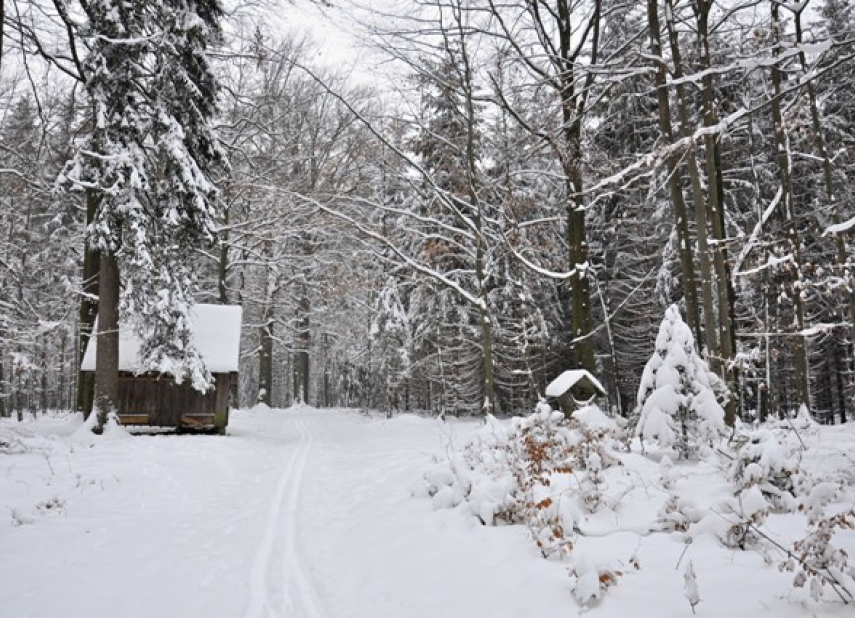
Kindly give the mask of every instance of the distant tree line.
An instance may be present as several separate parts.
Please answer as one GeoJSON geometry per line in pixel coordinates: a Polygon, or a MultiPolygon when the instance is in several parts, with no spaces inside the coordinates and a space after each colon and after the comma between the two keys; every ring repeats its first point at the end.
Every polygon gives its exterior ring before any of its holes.
{"type": "MultiPolygon", "coordinates": [[[[220,145],[223,165],[211,165],[211,239],[188,239],[176,255],[194,281],[186,288],[196,301],[242,304],[245,309],[240,404],[347,406],[444,414],[517,413],[531,411],[549,381],[565,368],[586,368],[603,381],[614,413],[630,416],[665,308],[677,304],[702,354],[730,394],[721,400],[729,422],[785,414],[805,405],[824,422],[843,422],[855,416],[855,188],[855,112],[849,98],[855,90],[855,5],[847,0],[716,2],[712,0],[576,0],[422,0],[405,15],[361,16],[375,48],[362,56],[376,65],[371,81],[317,60],[318,44],[297,33],[271,32],[258,6],[222,17],[222,31],[205,52],[218,86],[210,140],[220,145]]],[[[0,110],[0,414],[91,406],[92,388],[77,372],[95,312],[103,257],[92,252],[93,197],[60,182],[85,168],[79,153],[97,118],[97,96],[85,74],[97,46],[87,29],[85,1],[5,2],[0,110]]],[[[122,285],[141,285],[129,260],[122,285]]],[[[175,190],[151,195],[161,206],[175,190]]],[[[160,351],[170,340],[164,336],[151,347],[160,351]]]]}

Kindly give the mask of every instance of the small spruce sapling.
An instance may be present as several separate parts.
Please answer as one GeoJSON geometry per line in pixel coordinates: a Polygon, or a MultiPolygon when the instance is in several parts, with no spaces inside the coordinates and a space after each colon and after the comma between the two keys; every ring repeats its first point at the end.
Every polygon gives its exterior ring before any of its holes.
{"type": "Polygon", "coordinates": [[[636,435],[643,440],[653,440],[664,448],[675,448],[681,458],[693,457],[703,445],[715,442],[725,434],[724,411],[716,394],[724,392],[720,380],[696,351],[694,338],[689,328],[682,319],[676,304],[667,309],[657,337],[654,352],[644,369],[638,394],[636,435]]]}

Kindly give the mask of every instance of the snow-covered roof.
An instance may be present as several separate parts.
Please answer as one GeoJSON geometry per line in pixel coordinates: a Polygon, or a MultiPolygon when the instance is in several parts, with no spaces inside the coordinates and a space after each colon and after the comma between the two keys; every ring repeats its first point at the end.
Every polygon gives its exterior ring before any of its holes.
{"type": "Polygon", "coordinates": [[[601,394],[605,394],[605,390],[602,385],[591,373],[586,370],[577,369],[579,370],[569,370],[562,373],[547,386],[545,393],[547,397],[559,397],[563,395],[575,385],[584,379],[588,379],[591,383],[601,394]]]}
{"type": "MultiPolygon", "coordinates": [[[[228,373],[238,371],[242,317],[242,306],[197,304],[192,308],[191,319],[195,344],[210,373],[228,373]]],[[[119,329],[119,371],[137,373],[139,369],[139,352],[142,342],[127,324],[121,323],[119,329]]],[[[96,352],[95,336],[88,346],[81,365],[81,371],[95,371],[96,352]]],[[[97,332],[97,321],[92,332],[97,332]]]]}

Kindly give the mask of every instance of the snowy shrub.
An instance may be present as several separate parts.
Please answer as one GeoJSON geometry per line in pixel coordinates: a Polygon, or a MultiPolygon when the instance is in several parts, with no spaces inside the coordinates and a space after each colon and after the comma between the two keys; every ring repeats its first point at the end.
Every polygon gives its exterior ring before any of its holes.
{"type": "Polygon", "coordinates": [[[512,419],[510,427],[504,428],[495,423],[490,424],[481,439],[468,445],[461,454],[439,464],[425,474],[426,492],[436,508],[447,508],[466,503],[473,514],[486,525],[501,523],[526,525],[545,558],[572,552],[574,531],[581,512],[598,510],[603,503],[604,471],[618,463],[607,447],[618,431],[617,426],[594,405],[575,411],[570,419],[546,406],[538,406],[538,411],[529,417],[512,419]]]}
{"type": "Polygon", "coordinates": [[[575,599],[582,607],[588,607],[600,600],[604,592],[611,586],[617,584],[617,578],[623,575],[621,571],[595,564],[589,557],[583,556],[577,560],[571,571],[571,575],[574,579],[572,591],[575,599]]]}
{"type": "Polygon", "coordinates": [[[799,510],[804,512],[808,518],[809,523],[813,524],[823,517],[825,513],[825,507],[837,496],[839,489],[837,486],[830,483],[823,482],[813,487],[808,495],[800,501],[799,510]]]}
{"type": "Polygon", "coordinates": [[[635,433],[642,440],[652,440],[665,448],[675,448],[679,456],[683,458],[693,456],[702,445],[714,443],[725,434],[724,412],[715,393],[724,391],[719,379],[695,350],[695,343],[690,329],[683,321],[677,308],[674,304],[667,310],[656,340],[654,352],[644,369],[639,387],[635,433]]]}
{"type": "Polygon", "coordinates": [[[662,531],[677,532],[684,532],[688,530],[691,525],[702,520],[705,513],[696,506],[694,502],[688,499],[680,497],[671,492],[659,512],[657,520],[657,529],[662,531]]]}
{"type": "Polygon", "coordinates": [[[750,488],[757,487],[771,508],[776,511],[793,511],[796,507],[796,484],[799,473],[800,456],[798,447],[781,434],[770,427],[762,427],[739,434],[734,440],[733,458],[728,470],[728,476],[737,495],[750,488]]]}
{"type": "Polygon", "coordinates": [[[725,541],[729,545],[744,548],[750,542],[757,541],[757,529],[771,512],[791,512],[797,509],[806,510],[808,504],[817,505],[820,499],[800,503],[800,497],[807,493],[813,482],[801,469],[801,457],[805,447],[801,435],[808,428],[809,418],[800,416],[796,421],[774,421],[757,428],[740,429],[732,442],[730,463],[726,472],[734,492],[734,498],[724,505],[725,511],[735,518],[725,541]]]}
{"type": "Polygon", "coordinates": [[[855,511],[849,511],[831,516],[819,517],[811,522],[807,537],[794,543],[793,551],[788,553],[788,558],[779,565],[780,570],[795,573],[793,585],[798,588],[806,586],[811,597],[816,601],[820,601],[826,588],[832,591],[845,603],[855,602],[855,568],[848,566],[848,555],[846,551],[835,546],[832,542],[836,529],[849,530],[855,529],[855,511]]]}
{"type": "Polygon", "coordinates": [[[752,485],[739,492],[736,496],[725,503],[722,508],[730,518],[731,524],[723,541],[728,547],[737,547],[744,549],[758,540],[758,528],[767,518],[773,508],[757,485],[752,485]]]}

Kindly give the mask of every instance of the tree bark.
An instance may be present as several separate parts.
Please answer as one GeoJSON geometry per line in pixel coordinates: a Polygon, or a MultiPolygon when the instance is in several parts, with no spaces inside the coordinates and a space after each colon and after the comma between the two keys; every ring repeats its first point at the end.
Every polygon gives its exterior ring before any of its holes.
{"type": "Polygon", "coordinates": [[[476,160],[475,135],[476,118],[475,114],[474,95],[472,91],[473,78],[462,23],[458,15],[458,25],[461,49],[461,57],[464,73],[461,82],[465,97],[466,121],[466,175],[469,206],[473,209],[473,221],[476,243],[475,267],[478,290],[478,317],[480,324],[483,365],[482,401],[481,412],[485,416],[493,413],[496,405],[493,321],[489,308],[489,286],[488,282],[486,241],[483,231],[483,205],[479,196],[476,160]]]}
{"type": "MultiPolygon", "coordinates": [[[[569,266],[574,274],[568,281],[571,296],[572,368],[584,369],[594,373],[596,369],[593,341],[591,337],[591,317],[590,284],[587,271],[588,263],[588,249],[585,217],[586,213],[582,195],[583,186],[581,141],[582,137],[582,125],[581,118],[587,93],[577,93],[572,20],[573,4],[567,0],[559,0],[558,5],[558,17],[556,24],[558,31],[560,56],[559,61],[561,88],[559,92],[562,108],[564,150],[562,164],[565,177],[567,232],[569,266]]],[[[599,31],[600,7],[599,2],[595,2],[595,12],[591,19],[597,21],[593,25],[594,37],[592,54],[596,57],[597,37],[599,31]]]]}
{"type": "Polygon", "coordinates": [[[3,40],[5,32],[5,0],[0,0],[0,69],[2,69],[3,45],[3,40]]]}
{"type": "Polygon", "coordinates": [[[5,357],[2,349],[0,349],[0,418],[9,416],[7,401],[9,394],[5,386],[5,378],[6,378],[4,370],[5,363],[4,362],[5,357]]]}
{"type": "MultiPolygon", "coordinates": [[[[773,98],[771,108],[775,134],[778,173],[782,189],[782,211],[784,232],[789,248],[792,261],[792,278],[793,284],[792,299],[794,311],[796,333],[792,337],[793,343],[792,348],[796,407],[803,405],[810,406],[809,375],[804,332],[805,324],[803,303],[801,295],[801,267],[802,263],[799,237],[795,217],[794,193],[791,175],[791,158],[786,130],[783,121],[781,103],[783,74],[778,62],[772,65],[773,98]]],[[[781,25],[778,2],[771,2],[772,31],[775,57],[781,55],[781,25]]]]}
{"type": "MultiPolygon", "coordinates": [[[[80,302],[78,322],[79,328],[77,391],[76,409],[87,419],[92,410],[94,394],[95,375],[90,372],[79,371],[79,366],[82,361],[91,338],[92,330],[98,310],[100,258],[100,253],[86,242],[84,244],[82,282],[82,294],[80,302]]],[[[93,222],[100,201],[95,191],[89,189],[86,193],[86,218],[87,226],[93,222]]]]}
{"type": "Polygon", "coordinates": [[[118,328],[120,289],[120,281],[118,261],[114,253],[110,251],[102,254],[100,260],[98,315],[98,327],[96,343],[96,363],[94,397],[94,409],[97,415],[93,430],[100,432],[106,422],[108,414],[119,412],[119,335],[118,328]]]}
{"type": "MultiPolygon", "coordinates": [[[[722,365],[720,361],[718,331],[716,323],[716,313],[714,302],[712,264],[708,240],[708,227],[707,206],[698,165],[696,145],[693,141],[686,158],[694,207],[698,255],[700,259],[701,279],[701,299],[703,308],[704,338],[697,341],[699,351],[706,345],[708,358],[717,374],[722,375],[722,365]]],[[[666,18],[673,65],[673,75],[675,80],[680,80],[684,75],[682,57],[674,15],[673,0],[666,0],[666,18]]],[[[678,116],[682,136],[690,139],[693,133],[690,125],[689,104],[685,87],[679,82],[676,87],[678,116]]]]}
{"type": "Polygon", "coordinates": [[[310,318],[309,314],[311,306],[307,290],[304,285],[298,303],[296,349],[294,353],[294,379],[293,384],[295,401],[308,404],[309,396],[310,370],[310,359],[309,355],[311,342],[310,323],[310,318]]]}
{"type": "Polygon", "coordinates": [[[272,406],[273,358],[274,327],[269,308],[265,308],[265,312],[260,329],[259,360],[259,395],[258,400],[268,406],[272,406]]]}
{"type": "MultiPolygon", "coordinates": [[[[827,203],[832,206],[836,201],[833,173],[833,164],[827,148],[813,80],[808,80],[806,86],[808,96],[815,149],[822,161],[824,186],[827,203]]],[[[844,281],[846,277],[848,256],[844,237],[839,234],[835,234],[833,239],[835,244],[835,257],[837,264],[838,274],[844,281]]],[[[803,41],[802,15],[808,4],[808,0],[794,7],[788,6],[794,13],[796,36],[796,45],[801,46],[803,41]]],[[[847,353],[842,360],[842,371],[851,383],[855,378],[855,366],[852,361],[851,355],[847,353]]],[[[848,303],[848,307],[844,312],[844,316],[848,312],[849,322],[850,340],[855,338],[855,296],[848,303]]],[[[798,55],[803,75],[807,75],[808,71],[807,60],[804,51],[800,50],[798,55]]],[[[845,397],[841,405],[841,422],[845,421],[846,415],[845,397]]],[[[842,380],[844,376],[838,375],[838,381],[842,380]]]]}
{"type": "MultiPolygon", "coordinates": [[[[735,317],[734,294],[726,238],[725,214],[722,165],[720,144],[715,133],[709,132],[704,136],[706,172],[713,237],[715,241],[714,256],[715,272],[718,285],[717,295],[718,321],[716,365],[727,386],[730,396],[725,408],[725,421],[730,426],[734,425],[738,408],[736,371],[729,365],[737,350],[733,325],[735,317]]],[[[695,5],[697,20],[697,33],[700,51],[701,68],[707,70],[702,79],[702,91],[703,123],[705,127],[714,127],[718,122],[715,106],[715,95],[709,39],[709,14],[712,7],[712,0],[699,0],[695,5]]]]}
{"type": "MultiPolygon", "coordinates": [[[[678,165],[679,157],[676,152],[668,156],[666,163],[670,199],[674,216],[678,242],[687,318],[687,322],[697,341],[703,341],[698,305],[697,288],[694,266],[694,256],[687,218],[687,210],[680,181],[678,165]]],[[[662,54],[661,29],[657,0],[649,0],[647,4],[651,54],[656,64],[655,83],[657,88],[659,123],[664,140],[669,144],[673,143],[673,133],[670,115],[670,105],[667,87],[667,77],[662,54]]]]}
{"type": "Polygon", "coordinates": [[[228,296],[227,281],[229,257],[228,239],[229,235],[227,227],[229,222],[229,208],[224,208],[224,218],[223,222],[226,227],[220,234],[220,254],[218,264],[218,273],[217,277],[218,293],[218,297],[220,304],[228,304],[229,301],[228,296]]]}

